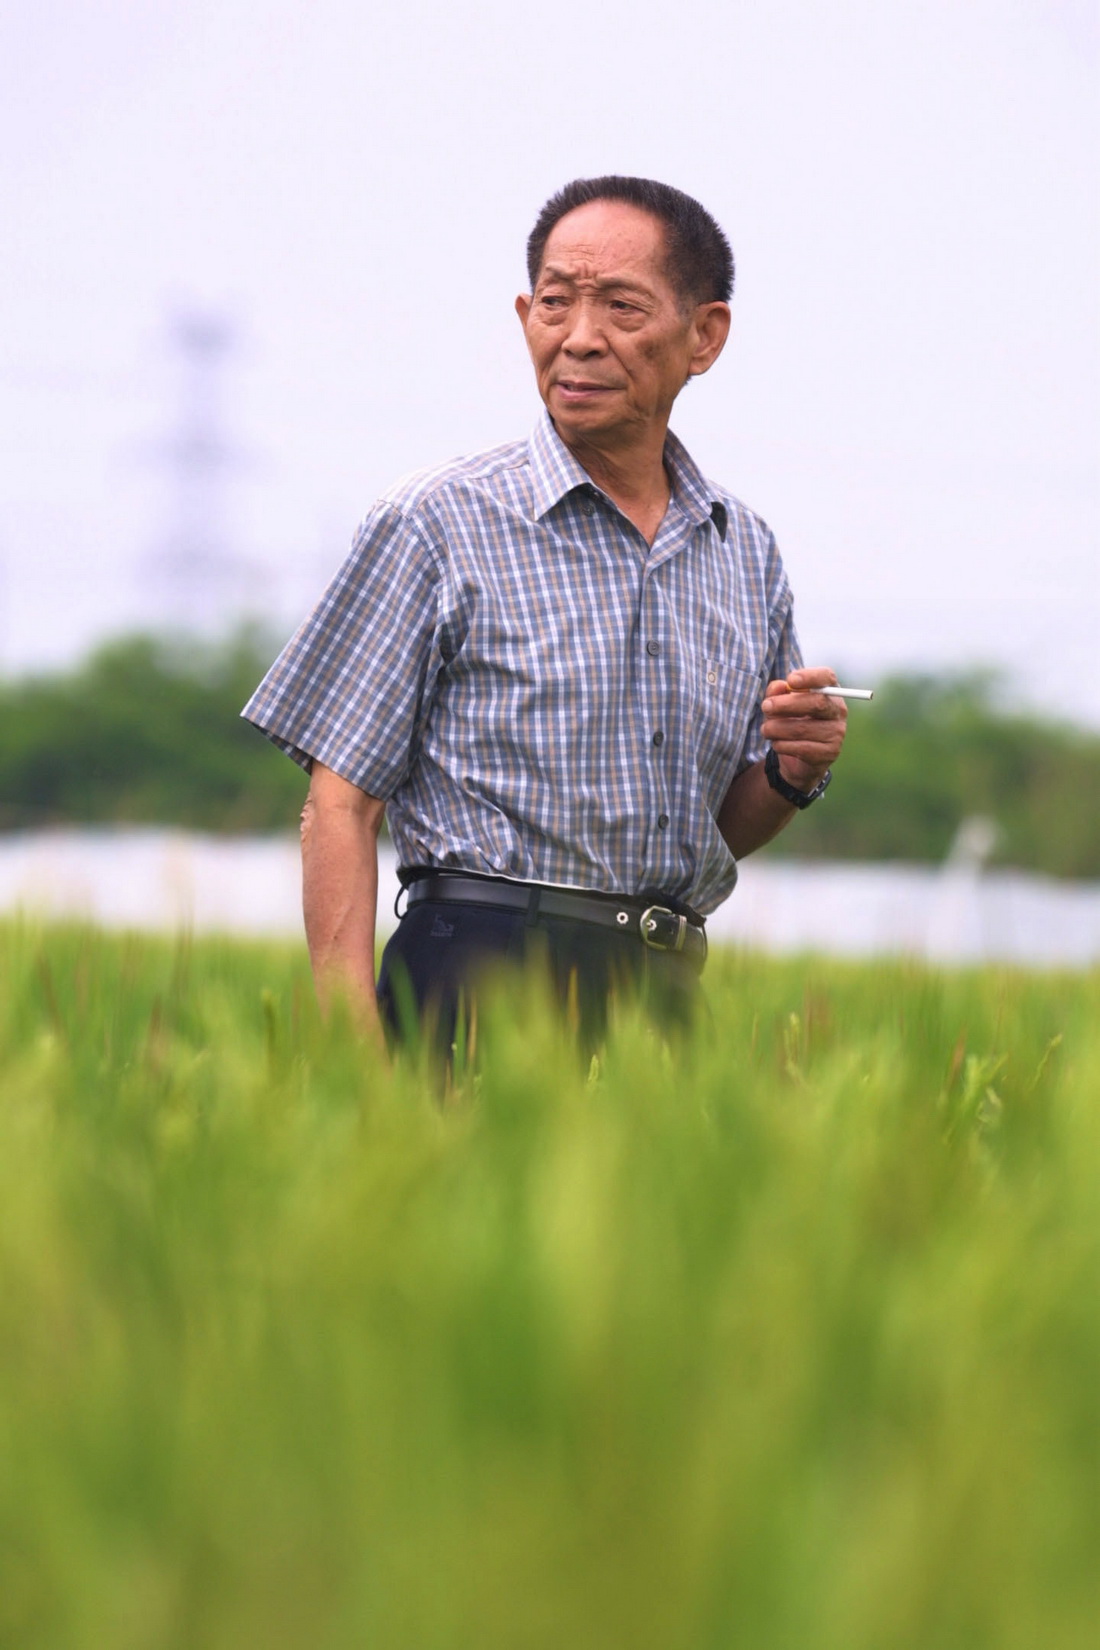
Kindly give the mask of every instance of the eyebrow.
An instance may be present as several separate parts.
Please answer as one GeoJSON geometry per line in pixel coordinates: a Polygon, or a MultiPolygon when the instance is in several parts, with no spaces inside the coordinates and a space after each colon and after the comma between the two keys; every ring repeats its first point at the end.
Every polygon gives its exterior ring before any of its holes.
{"type": "MultiPolygon", "coordinates": [[[[599,291],[610,291],[617,290],[652,297],[652,289],[624,277],[596,278],[591,282],[599,291]]],[[[565,284],[576,284],[574,276],[552,265],[544,265],[539,278],[539,284],[547,280],[559,281],[565,284]]]]}

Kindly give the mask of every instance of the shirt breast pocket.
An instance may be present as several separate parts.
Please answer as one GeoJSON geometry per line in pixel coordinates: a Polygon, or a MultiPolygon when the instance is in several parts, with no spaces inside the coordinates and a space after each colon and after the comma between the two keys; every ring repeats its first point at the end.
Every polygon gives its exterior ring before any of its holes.
{"type": "Polygon", "coordinates": [[[726,784],[732,779],[750,727],[762,696],[759,674],[717,658],[705,657],[698,661],[694,699],[696,760],[699,772],[706,777],[721,778],[726,784]]]}

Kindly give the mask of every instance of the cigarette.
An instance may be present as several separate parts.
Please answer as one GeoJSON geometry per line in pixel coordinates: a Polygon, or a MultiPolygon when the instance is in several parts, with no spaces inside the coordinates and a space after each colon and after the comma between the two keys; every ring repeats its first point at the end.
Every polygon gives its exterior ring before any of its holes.
{"type": "Polygon", "coordinates": [[[819,693],[827,696],[855,700],[873,700],[873,690],[869,689],[839,686],[826,686],[820,688],[805,690],[819,693]]]}

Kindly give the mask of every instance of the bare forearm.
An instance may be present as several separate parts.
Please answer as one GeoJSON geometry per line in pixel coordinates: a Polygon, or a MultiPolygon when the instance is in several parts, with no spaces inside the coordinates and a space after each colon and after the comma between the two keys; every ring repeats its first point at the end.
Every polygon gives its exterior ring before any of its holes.
{"type": "Polygon", "coordinates": [[[377,851],[370,852],[344,819],[328,817],[315,823],[303,840],[303,911],[312,968],[321,995],[325,995],[335,980],[343,980],[366,999],[374,1000],[374,954],[377,898],[377,851]]]}
{"type": "Polygon", "coordinates": [[[774,838],[795,816],[797,809],[769,786],[762,761],[744,770],[731,784],[718,815],[718,828],[731,851],[739,860],[774,838]]]}
{"type": "Polygon", "coordinates": [[[374,960],[378,873],[377,840],[385,805],[316,765],[302,821],[303,903],[306,933],[314,979],[323,1005],[328,1006],[335,995],[343,995],[368,1026],[376,1024],[374,960]]]}

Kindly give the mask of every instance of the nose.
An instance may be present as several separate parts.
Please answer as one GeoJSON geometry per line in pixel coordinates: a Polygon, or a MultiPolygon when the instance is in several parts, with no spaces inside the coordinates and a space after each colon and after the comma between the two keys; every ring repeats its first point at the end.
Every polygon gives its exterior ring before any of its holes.
{"type": "Polygon", "coordinates": [[[577,359],[605,353],[607,346],[596,308],[592,303],[583,298],[572,307],[569,331],[563,343],[564,352],[577,359]]]}

